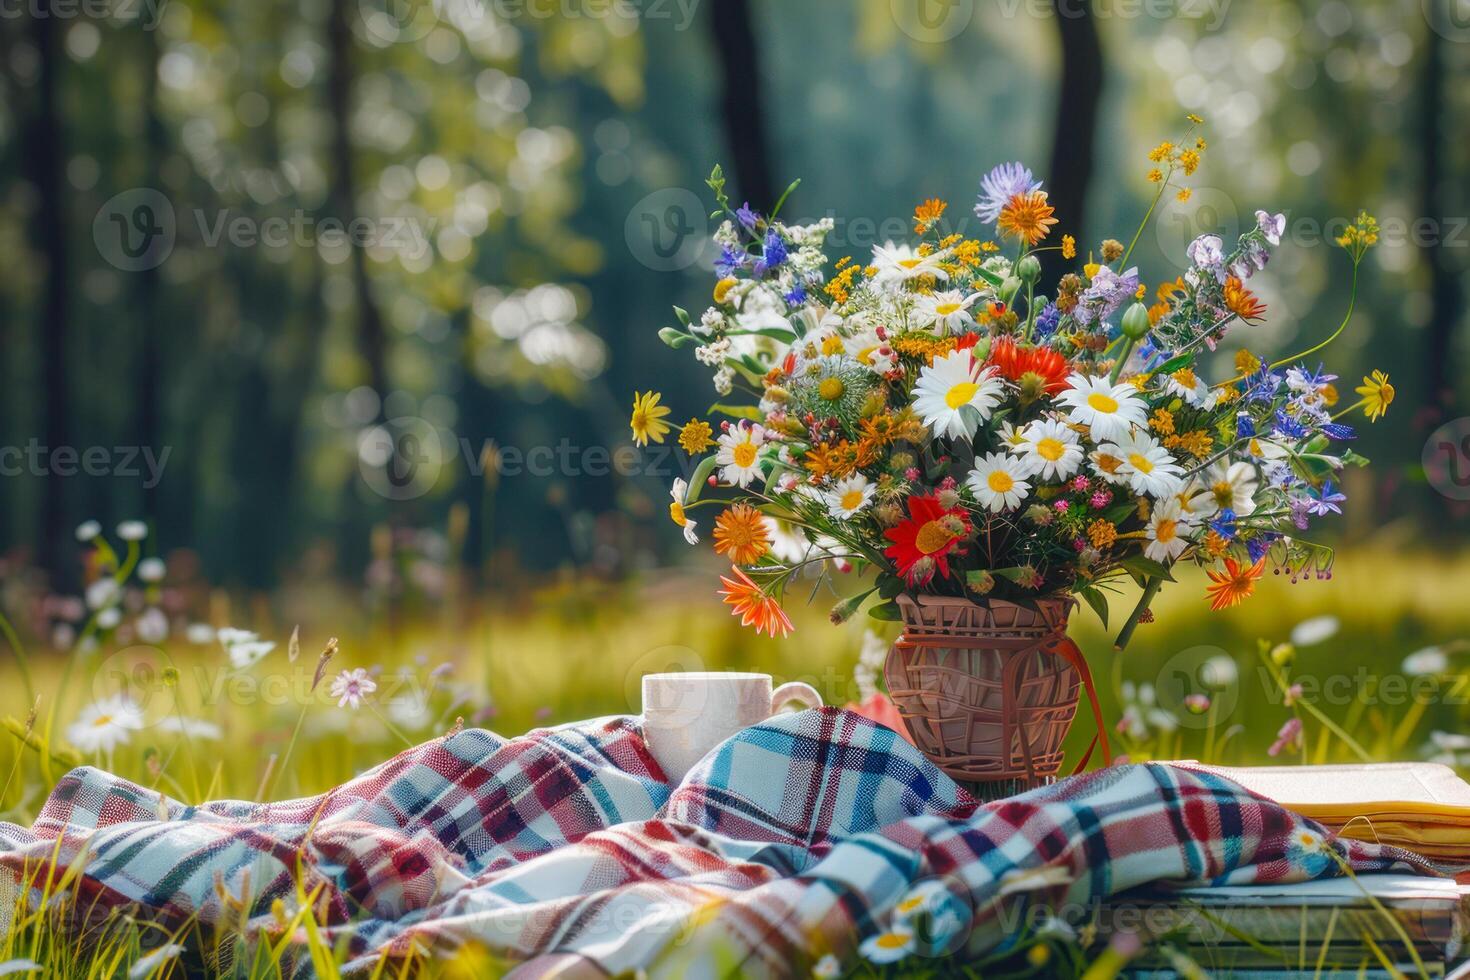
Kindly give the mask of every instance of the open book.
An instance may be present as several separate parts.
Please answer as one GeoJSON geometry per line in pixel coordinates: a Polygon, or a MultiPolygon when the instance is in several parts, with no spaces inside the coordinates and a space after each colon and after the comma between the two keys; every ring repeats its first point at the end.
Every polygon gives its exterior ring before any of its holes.
{"type": "Polygon", "coordinates": [[[1305,766],[1219,767],[1188,760],[1171,764],[1219,774],[1294,811],[1315,820],[1344,837],[1401,846],[1444,864],[1470,866],[1470,785],[1447,766],[1426,762],[1305,766]]]}

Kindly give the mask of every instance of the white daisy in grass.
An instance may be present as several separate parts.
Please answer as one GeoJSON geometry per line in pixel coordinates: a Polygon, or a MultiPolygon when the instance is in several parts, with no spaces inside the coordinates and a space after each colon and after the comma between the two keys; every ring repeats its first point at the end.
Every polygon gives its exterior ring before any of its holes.
{"type": "Polygon", "coordinates": [[[1093,441],[1099,443],[1122,439],[1128,436],[1134,426],[1146,425],[1147,406],[1131,383],[1111,384],[1104,378],[1091,378],[1075,372],[1068,379],[1069,387],[1056,396],[1056,401],[1070,409],[1069,417],[1072,422],[1088,426],[1093,441]]]}
{"type": "Polygon", "coordinates": [[[886,964],[895,963],[907,957],[915,949],[915,937],[913,932],[901,924],[897,924],[894,929],[878,933],[863,941],[858,951],[870,962],[876,964],[886,964]]]}
{"type": "Polygon", "coordinates": [[[67,728],[67,739],[82,752],[109,751],[130,741],[131,733],[143,729],[144,720],[141,708],[127,696],[119,695],[99,700],[83,708],[76,721],[67,728]]]}
{"type": "Polygon", "coordinates": [[[1204,483],[1217,509],[1231,509],[1238,518],[1248,516],[1254,512],[1256,505],[1255,499],[1259,486],[1257,470],[1250,462],[1238,461],[1227,465],[1223,462],[1214,464],[1205,472],[1204,483]]]}
{"type": "Polygon", "coordinates": [[[976,460],[975,467],[967,477],[966,482],[978,502],[988,511],[999,512],[1017,508],[1032,488],[1026,478],[1029,474],[1028,466],[1023,460],[1000,453],[991,453],[976,460]]]}
{"type": "Polygon", "coordinates": [[[1145,434],[1139,434],[1100,446],[1099,451],[1107,453],[1122,461],[1116,471],[1126,478],[1129,485],[1136,493],[1149,495],[1155,498],[1172,497],[1182,489],[1183,470],[1162,446],[1145,434]]]}
{"type": "Polygon", "coordinates": [[[921,416],[921,421],[937,436],[969,439],[974,431],[974,423],[966,419],[962,409],[968,407],[974,409],[980,421],[988,420],[1001,399],[1005,387],[992,368],[980,368],[969,350],[958,350],[937,358],[921,371],[913,392],[913,407],[921,416]]]}
{"type": "Polygon", "coordinates": [[[840,962],[835,955],[830,953],[821,957],[813,966],[812,975],[815,980],[835,980],[842,975],[843,970],[840,962]]]}
{"type": "Polygon", "coordinates": [[[377,684],[364,668],[341,671],[332,682],[329,691],[331,697],[338,699],[338,707],[359,708],[365,698],[377,689],[377,684]]]}
{"type": "Polygon", "coordinates": [[[1171,562],[1179,556],[1189,544],[1186,535],[1193,527],[1183,517],[1177,500],[1169,500],[1154,507],[1145,533],[1149,542],[1144,553],[1147,558],[1163,563],[1171,562]]]}
{"type": "Polygon", "coordinates": [[[1031,473],[1049,482],[1059,482],[1075,474],[1082,464],[1083,452],[1076,433],[1065,423],[1050,419],[1039,419],[1027,425],[1020,434],[1020,440],[1011,450],[1028,465],[1031,473]]]}
{"type": "Polygon", "coordinates": [[[915,313],[921,325],[934,327],[945,333],[960,333],[974,325],[974,320],[969,313],[969,308],[981,294],[974,293],[967,297],[957,290],[949,290],[920,296],[915,305],[915,313]]]}
{"type": "Polygon", "coordinates": [[[855,473],[835,483],[824,495],[824,500],[831,516],[841,518],[851,518],[867,505],[876,491],[876,487],[861,473],[855,473]]]}
{"type": "Polygon", "coordinates": [[[724,482],[744,488],[763,474],[758,452],[765,441],[765,429],[759,424],[748,424],[743,421],[720,436],[716,462],[721,467],[720,477],[724,482]]]}
{"type": "Polygon", "coordinates": [[[675,478],[670,491],[672,500],[669,506],[670,519],[678,526],[682,528],[684,537],[688,544],[693,545],[698,544],[698,537],[696,533],[696,522],[687,516],[685,509],[688,486],[687,481],[681,478],[675,478]]]}
{"type": "Polygon", "coordinates": [[[871,264],[877,270],[873,280],[875,285],[887,287],[898,285],[925,276],[931,276],[940,281],[948,281],[949,275],[940,265],[948,255],[950,250],[940,250],[927,255],[921,255],[906,243],[895,246],[891,241],[884,245],[874,247],[871,264]]]}

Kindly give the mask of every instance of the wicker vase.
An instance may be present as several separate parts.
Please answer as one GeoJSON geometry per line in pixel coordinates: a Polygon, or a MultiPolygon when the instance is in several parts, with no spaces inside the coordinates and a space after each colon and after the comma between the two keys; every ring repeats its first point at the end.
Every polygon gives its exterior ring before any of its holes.
{"type": "Polygon", "coordinates": [[[1062,766],[1062,742],[1077,711],[1081,681],[1078,666],[1086,667],[1065,635],[1072,599],[1044,599],[1033,609],[1000,600],[976,603],[959,597],[898,597],[906,629],[887,656],[884,673],[889,693],[915,744],[942,770],[983,799],[995,799],[1050,782],[1062,766]]]}

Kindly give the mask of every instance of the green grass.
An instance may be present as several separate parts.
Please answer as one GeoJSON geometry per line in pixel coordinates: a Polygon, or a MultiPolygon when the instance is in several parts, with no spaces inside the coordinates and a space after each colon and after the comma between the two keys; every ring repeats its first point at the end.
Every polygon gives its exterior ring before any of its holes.
{"type": "MultiPolygon", "coordinates": [[[[824,618],[831,601],[791,609],[799,632],[784,642],[753,636],[726,615],[701,568],[665,574],[625,586],[569,579],[512,600],[451,593],[442,602],[378,606],[366,617],[360,601],[327,588],[298,590],[232,607],[217,595],[211,601],[215,624],[254,629],[279,647],[248,670],[232,671],[218,644],[195,646],[175,637],[160,648],[123,645],[105,636],[92,653],[29,653],[29,676],[39,700],[34,716],[20,673],[6,663],[0,710],[9,731],[0,742],[0,819],[28,825],[56,779],[74,763],[93,763],[182,800],[279,798],[321,792],[409,746],[449,730],[459,720],[513,735],[540,724],[637,711],[642,673],[683,668],[762,670],[784,680],[804,680],[837,704],[858,697],[852,671],[865,628],[865,617],[834,628],[824,618]],[[223,738],[213,741],[144,729],[109,755],[77,753],[64,734],[82,706],[123,686],[156,718],[178,713],[219,725],[223,738]],[[381,666],[377,698],[357,710],[338,707],[312,679],[329,636],[340,643],[325,671],[381,666]],[[415,715],[392,700],[426,692],[428,709],[415,715]],[[288,636],[300,625],[300,657],[287,659],[288,636]]],[[[1194,757],[1225,764],[1263,761],[1282,724],[1296,712],[1304,723],[1304,743],[1286,754],[1292,760],[1421,758],[1429,731],[1464,727],[1470,666],[1454,652],[1470,631],[1470,561],[1378,549],[1342,555],[1334,581],[1297,584],[1266,577],[1252,601],[1223,614],[1210,614],[1197,578],[1167,588],[1125,654],[1117,655],[1091,612],[1078,612],[1072,632],[1092,662],[1111,723],[1120,718],[1122,681],[1154,684],[1179,724],[1118,741],[1133,759],[1194,757]],[[1320,614],[1338,617],[1341,630],[1328,641],[1295,650],[1285,681],[1303,683],[1307,705],[1285,706],[1267,649],[1286,640],[1297,623],[1320,614]],[[1202,689],[1198,666],[1213,656],[1234,662],[1237,682],[1214,690],[1214,708],[1200,716],[1177,708],[1176,697],[1202,689]],[[1434,644],[1451,650],[1449,672],[1431,678],[1408,678],[1399,667],[1406,653],[1434,644]]],[[[291,955],[312,956],[319,974],[330,975],[339,953],[313,944],[241,943],[233,930],[189,923],[167,930],[115,913],[84,939],[56,927],[80,901],[64,879],[51,887],[61,898],[42,910],[11,902],[14,927],[0,946],[0,962],[21,956],[42,963],[48,976],[119,976],[160,941],[181,942],[192,966],[250,976],[276,976],[291,955]]],[[[292,929],[314,933],[310,896],[302,896],[292,929]]],[[[483,953],[470,951],[466,963],[433,963],[431,971],[484,968],[483,953]]],[[[1069,743],[1080,748],[1092,731],[1084,706],[1069,743]]],[[[1127,595],[1113,604],[1119,620],[1132,606],[1127,595]]]]}

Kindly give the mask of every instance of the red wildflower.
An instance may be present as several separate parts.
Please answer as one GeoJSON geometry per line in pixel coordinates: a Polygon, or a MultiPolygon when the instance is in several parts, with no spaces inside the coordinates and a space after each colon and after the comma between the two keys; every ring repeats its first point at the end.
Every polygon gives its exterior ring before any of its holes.
{"type": "Polygon", "coordinates": [[[937,496],[910,496],[908,500],[909,519],[883,532],[894,544],[885,549],[884,554],[894,561],[898,572],[911,586],[927,584],[937,570],[944,578],[949,576],[948,557],[963,552],[959,545],[961,539],[971,531],[970,522],[963,508],[946,509],[939,502],[937,496]]]}
{"type": "Polygon", "coordinates": [[[1066,389],[1070,366],[1065,357],[1055,350],[1043,347],[1022,348],[1010,336],[1000,336],[993,342],[987,363],[996,367],[1005,378],[1022,385],[1029,374],[1035,376],[1035,381],[1046,394],[1054,394],[1066,389]]]}

